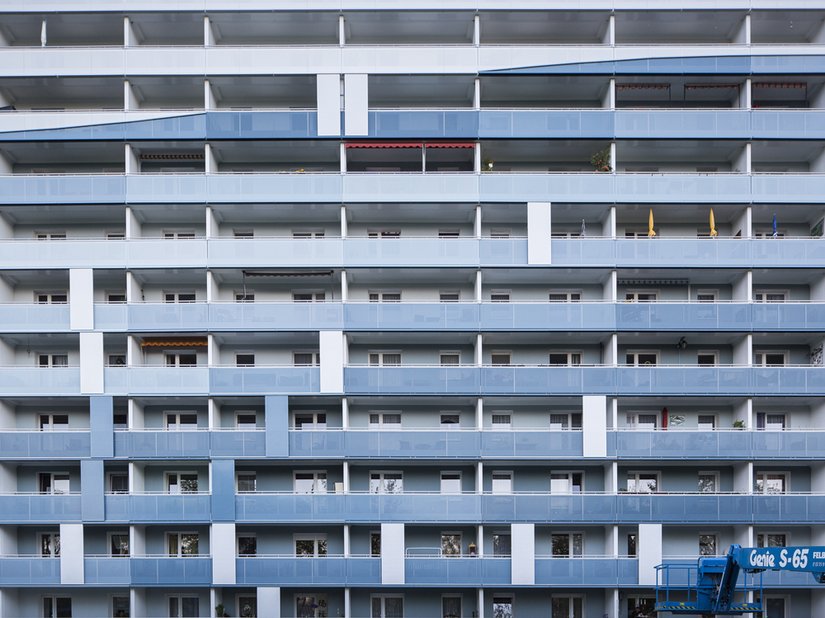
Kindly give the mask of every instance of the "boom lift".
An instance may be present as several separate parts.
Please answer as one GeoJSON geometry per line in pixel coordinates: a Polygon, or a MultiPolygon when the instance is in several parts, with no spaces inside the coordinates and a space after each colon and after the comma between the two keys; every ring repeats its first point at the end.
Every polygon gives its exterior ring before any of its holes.
{"type": "Polygon", "coordinates": [[[762,612],[762,575],[765,570],[809,572],[818,583],[825,583],[825,546],[776,547],[744,548],[735,544],[730,546],[725,557],[700,557],[695,565],[681,564],[663,564],[656,567],[656,611],[682,615],[737,615],[762,612]],[[744,583],[738,586],[740,572],[744,573],[744,583]]]}

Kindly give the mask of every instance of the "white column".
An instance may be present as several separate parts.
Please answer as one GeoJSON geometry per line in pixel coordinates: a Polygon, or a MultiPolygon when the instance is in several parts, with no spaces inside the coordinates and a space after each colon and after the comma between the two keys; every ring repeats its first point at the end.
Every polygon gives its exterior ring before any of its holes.
{"type": "Polygon", "coordinates": [[[483,335],[478,333],[476,337],[475,356],[475,366],[481,367],[483,363],[483,335]]]}
{"type": "Polygon", "coordinates": [[[94,328],[94,271],[90,269],[69,269],[70,329],[75,330],[90,330],[94,328]]]}
{"type": "Polygon", "coordinates": [[[348,400],[345,396],[342,400],[342,427],[345,431],[350,428],[349,410],[348,400]]]}
{"type": "Polygon", "coordinates": [[[734,407],[734,421],[742,421],[744,428],[749,429],[753,429],[755,425],[753,421],[752,406],[752,399],[748,398],[734,407]]]}
{"type": "Polygon", "coordinates": [[[482,270],[477,270],[475,274],[474,290],[475,302],[481,303],[483,296],[482,279],[482,270]]]}
{"type": "Polygon", "coordinates": [[[318,136],[337,136],[341,134],[340,93],[340,74],[318,74],[316,78],[318,136]]]}
{"type": "Polygon", "coordinates": [[[339,15],[338,24],[338,30],[339,46],[344,46],[346,43],[346,24],[344,15],[339,15]]]}
{"type": "Polygon", "coordinates": [[[484,599],[484,589],[480,587],[477,591],[477,614],[478,618],[484,618],[485,614],[484,612],[485,608],[484,599]]]}
{"type": "Polygon", "coordinates": [[[484,469],[483,462],[480,461],[476,463],[476,466],[475,493],[479,495],[483,495],[483,491],[484,469]]]}
{"type": "Polygon", "coordinates": [[[511,567],[511,577],[513,585],[535,585],[535,524],[529,523],[512,523],[511,528],[511,542],[512,546],[511,567]]]}
{"type": "Polygon", "coordinates": [[[345,557],[349,557],[351,554],[350,524],[345,524],[343,528],[343,552],[345,557]]]}
{"type": "Polygon", "coordinates": [[[640,523],[638,527],[637,547],[638,557],[638,580],[640,585],[654,586],[656,582],[656,576],[655,567],[662,563],[662,525],[657,523],[645,524],[640,523]]]}
{"type": "Polygon", "coordinates": [[[210,367],[220,365],[220,355],[216,338],[213,333],[207,334],[207,366],[210,367]]]}
{"type": "Polygon", "coordinates": [[[212,557],[212,580],[214,585],[234,585],[236,581],[236,530],[235,523],[213,523],[211,527],[210,550],[212,557]]]}
{"type": "Polygon", "coordinates": [[[124,110],[128,111],[137,110],[141,107],[137,96],[129,81],[125,79],[124,84],[124,110]]]}
{"type": "Polygon", "coordinates": [[[342,463],[342,478],[343,490],[345,494],[350,494],[350,483],[349,464],[345,459],[342,463]]]}
{"type": "MultiPolygon", "coordinates": [[[[127,406],[128,406],[128,420],[130,429],[143,429],[145,424],[144,419],[144,413],[142,404],[139,403],[133,399],[129,399],[127,406]]],[[[130,476],[131,478],[131,471],[130,476]]]]}
{"type": "Polygon", "coordinates": [[[583,457],[607,457],[606,441],[607,415],[607,397],[603,395],[584,395],[582,399],[582,413],[583,457]]]}
{"type": "Polygon", "coordinates": [[[733,469],[733,486],[734,492],[738,493],[749,494],[753,493],[754,477],[753,462],[742,462],[734,464],[733,469]]]}
{"type": "Polygon", "coordinates": [[[348,170],[347,165],[347,152],[346,145],[343,141],[339,145],[339,172],[342,174],[346,174],[348,170]]]}
{"type": "Polygon", "coordinates": [[[344,365],[345,361],[344,354],[344,337],[342,331],[321,331],[319,335],[320,351],[320,393],[341,393],[343,389],[344,365]]]}
{"type": "Polygon", "coordinates": [[[476,541],[477,553],[478,557],[484,557],[484,525],[480,524],[476,526],[476,541]]]}
{"type": "Polygon", "coordinates": [[[125,238],[128,239],[141,238],[141,226],[139,221],[132,208],[126,206],[125,221],[125,238]]]}
{"type": "Polygon", "coordinates": [[[744,18],[732,42],[741,45],[751,45],[751,15],[749,14],[745,14],[744,18]]]}
{"type": "Polygon", "coordinates": [[[480,204],[475,205],[474,226],[474,234],[475,238],[480,239],[482,235],[482,209],[480,204]]]}
{"type": "Polygon", "coordinates": [[[752,78],[748,77],[745,81],[741,90],[740,95],[739,107],[746,109],[752,109],[752,78]]]}
{"type": "Polygon", "coordinates": [[[476,14],[473,21],[473,46],[480,46],[480,36],[481,32],[480,21],[480,15],[476,14]]]}
{"type": "Polygon", "coordinates": [[[205,211],[206,218],[205,225],[206,239],[220,237],[219,220],[213,208],[208,205],[205,211]]]}
{"type": "Polygon", "coordinates": [[[80,391],[84,394],[104,393],[104,357],[103,332],[81,332],[79,336],[80,376],[80,391]]]}
{"type": "Polygon", "coordinates": [[[364,136],[368,134],[368,74],[348,74],[344,76],[345,92],[345,135],[350,136],[364,136]]]}
{"type": "Polygon", "coordinates": [[[480,78],[475,78],[474,83],[473,103],[473,107],[476,111],[481,109],[481,89],[480,78]]]}
{"type": "Polygon", "coordinates": [[[351,589],[347,587],[344,590],[344,618],[351,618],[352,614],[351,613],[351,589]]]}
{"type": "Polygon", "coordinates": [[[733,163],[733,172],[737,173],[748,174],[752,172],[752,149],[750,143],[746,143],[736,158],[733,163]]]}
{"type": "Polygon", "coordinates": [[[268,616],[277,617],[281,616],[281,608],[280,587],[258,587],[256,592],[257,594],[257,614],[260,616],[268,616]]]}
{"type": "Polygon", "coordinates": [[[752,271],[748,270],[739,279],[733,282],[732,287],[732,300],[740,302],[752,302],[752,271]]]}
{"type": "Polygon", "coordinates": [[[125,154],[124,152],[125,163],[124,170],[126,174],[135,174],[140,172],[140,162],[136,151],[130,144],[126,143],[124,146],[125,154]]]}
{"type": "Polygon", "coordinates": [[[552,264],[551,247],[551,202],[531,202],[527,204],[528,265],[548,265],[552,264]]]}
{"type": "Polygon", "coordinates": [[[483,428],[483,398],[478,398],[476,402],[475,417],[475,426],[476,430],[481,431],[483,428]]]}
{"type": "Polygon", "coordinates": [[[403,523],[381,523],[381,585],[405,585],[405,529],[403,523]]]}
{"type": "Polygon", "coordinates": [[[217,109],[217,99],[214,91],[211,85],[210,80],[206,79],[204,81],[204,109],[207,110],[217,109]]]}
{"type": "Polygon", "coordinates": [[[605,109],[609,109],[614,110],[616,107],[616,83],[615,78],[611,78],[608,83],[608,86],[605,92],[605,94],[602,100],[602,107],[605,109]]]}
{"type": "Polygon", "coordinates": [[[602,42],[606,45],[615,45],[615,15],[610,15],[607,27],[602,42]]]}
{"type": "Polygon", "coordinates": [[[130,18],[129,16],[124,16],[123,21],[123,33],[124,47],[128,47],[138,45],[139,41],[130,18]]]}
{"type": "Polygon", "coordinates": [[[739,341],[734,342],[733,349],[733,364],[738,365],[751,365],[753,360],[752,339],[752,335],[749,333],[743,336],[739,341]]]}
{"type": "Polygon", "coordinates": [[[217,402],[212,398],[208,398],[208,430],[215,430],[220,428],[220,409],[217,402]]]}
{"type": "Polygon", "coordinates": [[[216,44],[216,40],[214,34],[214,30],[211,23],[209,16],[205,15],[203,19],[204,33],[204,46],[212,46],[216,44]]]}
{"type": "Polygon", "coordinates": [[[83,524],[70,524],[60,523],[60,568],[61,584],[78,585],[84,584],[84,543],[83,524]]]}
{"type": "Polygon", "coordinates": [[[348,229],[347,210],[346,206],[342,204],[340,208],[340,233],[342,239],[347,238],[348,234],[348,229]]]}
{"type": "Polygon", "coordinates": [[[219,165],[213,149],[210,144],[206,143],[204,146],[204,152],[205,166],[204,164],[205,173],[209,174],[219,172],[219,165]]]}
{"type": "Polygon", "coordinates": [[[618,168],[617,153],[617,146],[616,142],[612,142],[609,146],[610,152],[610,173],[615,174],[618,168]]]}
{"type": "Polygon", "coordinates": [[[130,607],[132,615],[137,616],[145,616],[149,615],[147,611],[146,596],[146,588],[130,588],[129,592],[130,596],[130,607]]]}
{"type": "Polygon", "coordinates": [[[738,232],[741,238],[750,238],[752,235],[752,207],[747,204],[733,221],[731,236],[736,236],[738,232]]]}
{"type": "Polygon", "coordinates": [[[341,270],[341,302],[348,302],[348,279],[346,270],[341,270]]]}

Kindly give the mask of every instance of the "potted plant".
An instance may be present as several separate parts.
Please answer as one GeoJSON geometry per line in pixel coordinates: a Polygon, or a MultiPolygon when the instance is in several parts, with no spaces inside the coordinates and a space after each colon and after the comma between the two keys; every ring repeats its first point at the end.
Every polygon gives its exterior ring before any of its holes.
{"type": "Polygon", "coordinates": [[[739,420],[735,420],[733,423],[733,428],[740,429],[744,429],[745,427],[745,421],[740,419],[739,420]]]}
{"type": "Polygon", "coordinates": [[[217,604],[215,607],[215,613],[218,618],[222,618],[229,617],[229,615],[225,610],[224,606],[221,602],[221,604],[217,604]]]}
{"type": "Polygon", "coordinates": [[[603,172],[609,172],[612,170],[611,163],[610,146],[608,146],[592,155],[590,161],[596,171],[603,172]]]}
{"type": "Polygon", "coordinates": [[[469,556],[474,557],[477,555],[477,547],[475,543],[471,541],[468,545],[468,552],[469,556]]]}

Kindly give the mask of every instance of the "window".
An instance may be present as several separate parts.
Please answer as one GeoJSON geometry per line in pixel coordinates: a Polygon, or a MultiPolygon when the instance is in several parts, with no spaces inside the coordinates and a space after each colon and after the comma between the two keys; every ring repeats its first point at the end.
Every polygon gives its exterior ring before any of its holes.
{"type": "Polygon", "coordinates": [[[109,492],[119,494],[129,493],[129,478],[127,472],[113,472],[108,474],[109,480],[109,492]]]}
{"type": "Polygon", "coordinates": [[[513,490],[513,476],[511,471],[493,471],[491,477],[492,494],[499,495],[511,494],[513,490]]]}
{"type": "Polygon", "coordinates": [[[112,596],[112,616],[115,618],[128,618],[130,615],[130,600],[129,596],[112,596]]]}
{"type": "Polygon", "coordinates": [[[325,302],[326,293],[322,291],[296,291],[292,293],[293,302],[301,302],[305,303],[314,302],[325,302]]]}
{"type": "Polygon", "coordinates": [[[295,554],[298,557],[319,557],[327,555],[327,538],[325,534],[311,536],[300,536],[296,535],[294,538],[295,554]]]}
{"type": "Polygon", "coordinates": [[[237,614],[242,618],[253,618],[257,617],[257,598],[253,596],[237,596],[237,614]]]}
{"type": "Polygon", "coordinates": [[[181,596],[171,596],[168,598],[169,618],[196,618],[200,616],[199,601],[199,597],[181,596]]]}
{"type": "Polygon", "coordinates": [[[656,429],[658,425],[658,414],[654,413],[628,413],[626,416],[626,423],[629,428],[642,431],[651,431],[656,429]]]}
{"type": "Polygon", "coordinates": [[[38,354],[38,366],[42,368],[63,368],[68,367],[68,354],[38,354]]]}
{"type": "Polygon", "coordinates": [[[35,292],[35,302],[39,304],[66,304],[68,301],[68,294],[64,289],[59,291],[35,292]]]}
{"type": "Polygon", "coordinates": [[[122,304],[127,302],[126,292],[122,291],[114,291],[110,292],[106,292],[106,302],[110,304],[122,304]]]}
{"type": "Polygon", "coordinates": [[[555,352],[549,354],[549,365],[554,366],[574,366],[581,365],[582,359],[582,354],[578,352],[555,352]]]}
{"type": "Polygon", "coordinates": [[[373,595],[371,598],[371,618],[403,618],[404,614],[404,610],[403,597],[399,596],[379,595],[373,595]]]}
{"type": "Polygon", "coordinates": [[[370,366],[397,366],[401,365],[401,352],[370,352],[368,356],[370,366]]]}
{"type": "Polygon", "coordinates": [[[786,352],[764,351],[757,351],[754,355],[754,365],[759,366],[784,366],[786,363],[786,352]]]}
{"type": "Polygon", "coordinates": [[[35,232],[35,240],[65,240],[67,236],[65,232],[35,232]]]}
{"type": "Polygon", "coordinates": [[[499,413],[497,414],[493,414],[491,418],[491,429],[494,431],[509,431],[511,427],[511,414],[505,414],[499,413]]]}
{"type": "Polygon", "coordinates": [[[323,494],[327,493],[327,475],[326,471],[307,471],[305,472],[296,472],[294,475],[294,492],[298,494],[323,494]]]}
{"type": "Polygon", "coordinates": [[[255,472],[239,472],[236,474],[237,486],[237,493],[252,493],[257,491],[256,474],[255,472]]]}
{"type": "Polygon", "coordinates": [[[442,595],[442,618],[462,618],[462,597],[459,595],[442,595]]]}
{"type": "Polygon", "coordinates": [[[491,290],[490,301],[496,303],[510,303],[510,292],[507,290],[491,290]]]}
{"type": "Polygon", "coordinates": [[[513,618],[513,596],[501,596],[495,595],[493,598],[492,618],[513,618]]]}
{"type": "Polygon", "coordinates": [[[460,353],[456,352],[440,352],[440,366],[456,366],[460,364],[460,353]]]}
{"type": "Polygon", "coordinates": [[[43,618],[72,618],[72,601],[70,597],[43,597],[43,618]]]}
{"type": "MultiPolygon", "coordinates": [[[[790,598],[783,596],[767,596],[762,600],[763,606],[763,612],[762,616],[765,618],[785,618],[791,615],[789,612],[790,598]]],[[[760,597],[756,594],[755,599],[756,603],[760,601],[760,597]]]]}
{"type": "Polygon", "coordinates": [[[166,489],[167,493],[171,494],[198,493],[198,477],[197,473],[183,473],[173,472],[171,473],[166,473],[166,489]]]}
{"type": "Polygon", "coordinates": [[[257,416],[254,411],[238,411],[235,415],[235,428],[241,430],[253,430],[257,429],[257,416]]]}
{"type": "Polygon", "coordinates": [[[582,413],[550,413],[550,430],[566,430],[571,429],[578,430],[582,429],[582,413]]]}
{"type": "Polygon", "coordinates": [[[699,534],[699,556],[717,556],[718,539],[716,534],[699,534]]]}
{"type": "Polygon", "coordinates": [[[377,430],[401,430],[401,414],[397,412],[374,412],[369,414],[369,428],[377,430]]]}
{"type": "Polygon", "coordinates": [[[327,426],[327,417],[326,413],[318,412],[304,412],[298,413],[296,412],[294,416],[294,425],[296,430],[325,430],[327,426]]]}
{"type": "Polygon", "coordinates": [[[370,555],[374,557],[379,557],[381,554],[381,532],[370,532],[370,555]]]}
{"type": "Polygon", "coordinates": [[[560,494],[581,493],[583,490],[583,472],[553,472],[550,476],[550,490],[552,494],[560,494]]]}
{"type": "Polygon", "coordinates": [[[68,430],[69,424],[69,418],[67,414],[41,414],[39,417],[39,429],[42,431],[64,431],[68,430]]]}
{"type": "Polygon", "coordinates": [[[233,229],[233,237],[236,239],[241,239],[254,238],[254,230],[250,228],[246,228],[242,229],[233,229]]]}
{"type": "Polygon", "coordinates": [[[658,364],[658,352],[626,352],[626,365],[631,366],[654,366],[658,364]]]}
{"type": "Polygon", "coordinates": [[[788,473],[782,472],[759,472],[756,476],[756,480],[755,489],[756,493],[773,494],[778,494],[785,493],[788,489],[788,473]]]}
{"type": "Polygon", "coordinates": [[[583,618],[583,597],[561,597],[553,596],[551,599],[551,618],[583,618]]]}
{"type": "Polygon", "coordinates": [[[197,425],[198,421],[197,417],[197,413],[191,412],[167,412],[165,416],[165,428],[170,431],[193,430],[197,429],[197,425]]]}
{"type": "Polygon", "coordinates": [[[626,488],[627,492],[636,493],[653,493],[658,491],[659,485],[659,474],[656,472],[628,472],[626,479],[626,488]]]}
{"type": "Polygon", "coordinates": [[[104,233],[107,240],[121,240],[125,238],[125,233],[121,231],[113,231],[104,233]]]}
{"type": "Polygon", "coordinates": [[[508,229],[500,228],[493,228],[490,232],[490,238],[497,239],[509,239],[512,232],[508,229]]]}
{"type": "Polygon", "coordinates": [[[111,367],[121,366],[125,366],[127,363],[127,359],[125,354],[109,354],[107,357],[107,365],[111,367]]]}
{"type": "Polygon", "coordinates": [[[461,476],[461,472],[450,472],[441,472],[440,493],[443,494],[458,494],[462,493],[461,476]]]}
{"type": "Polygon", "coordinates": [[[113,412],[113,421],[114,429],[128,429],[128,412],[113,412]]]}
{"type": "Polygon", "coordinates": [[[491,364],[494,366],[507,366],[511,365],[511,352],[502,352],[492,352],[491,357],[491,364]]]}
{"type": "Polygon", "coordinates": [[[165,239],[195,239],[195,232],[191,230],[164,230],[161,236],[165,239]]]}
{"type": "Polygon", "coordinates": [[[635,618],[653,618],[657,615],[655,611],[655,598],[651,597],[628,597],[627,602],[627,616],[635,618]]]}
{"type": "Polygon", "coordinates": [[[758,533],[756,536],[756,543],[757,547],[783,547],[788,546],[788,541],[789,535],[786,533],[758,533]]]}
{"type": "Polygon", "coordinates": [[[551,536],[551,554],[555,557],[562,557],[581,556],[583,552],[583,537],[582,533],[553,533],[551,536]]]}
{"type": "Polygon", "coordinates": [[[41,557],[52,558],[60,557],[60,534],[57,532],[48,532],[39,534],[40,544],[40,553],[41,557]]]}
{"type": "Polygon", "coordinates": [[[320,352],[295,352],[293,355],[293,366],[320,366],[320,352]]]}
{"type": "Polygon", "coordinates": [[[716,366],[718,363],[718,353],[714,351],[701,351],[697,353],[697,364],[700,366],[716,366]]]}
{"type": "Polygon", "coordinates": [[[171,291],[167,292],[164,292],[163,297],[165,303],[192,303],[196,302],[196,295],[194,291],[171,291]]]}
{"type": "Polygon", "coordinates": [[[697,302],[708,303],[712,303],[717,301],[718,296],[718,292],[715,290],[698,290],[697,293],[697,302]]]}
{"type": "Polygon", "coordinates": [[[581,302],[581,292],[554,291],[549,293],[549,302],[581,302]]]}
{"type": "Polygon", "coordinates": [[[460,231],[457,229],[438,229],[438,238],[458,238],[460,235],[460,231]]]}
{"type": "Polygon", "coordinates": [[[700,414],[697,418],[697,427],[699,430],[710,431],[716,428],[716,415],[704,415],[700,414]]]}
{"type": "Polygon", "coordinates": [[[401,292],[399,291],[384,292],[380,291],[370,291],[368,294],[369,302],[375,303],[380,302],[396,303],[401,302],[401,292]]]}
{"type": "Polygon", "coordinates": [[[442,532],[441,537],[441,553],[442,557],[454,557],[461,556],[462,550],[462,537],[461,533],[455,532],[442,532]]]}
{"type": "Polygon", "coordinates": [[[627,556],[632,557],[637,556],[637,533],[629,533],[627,535],[626,552],[627,556]]]}
{"type": "Polygon", "coordinates": [[[255,292],[239,291],[234,292],[234,301],[239,303],[244,302],[248,303],[255,302],[255,292]]]}
{"type": "Polygon", "coordinates": [[[192,367],[197,366],[197,354],[193,351],[185,351],[181,352],[165,352],[165,365],[168,367],[192,367]]]}
{"type": "Polygon", "coordinates": [[[68,473],[62,473],[42,472],[38,474],[38,487],[39,493],[44,494],[62,495],[70,493],[70,477],[68,473]]]}
{"type": "Polygon", "coordinates": [[[130,552],[129,534],[126,530],[121,532],[113,532],[108,534],[109,540],[109,552],[111,556],[129,556],[130,552]]]}
{"type": "Polygon", "coordinates": [[[459,302],[460,298],[460,293],[452,291],[440,291],[439,294],[439,302],[446,303],[459,302]]]}
{"type": "Polygon", "coordinates": [[[295,614],[296,618],[326,618],[328,614],[327,594],[314,594],[312,595],[298,594],[295,600],[295,614]]]}
{"type": "Polygon", "coordinates": [[[782,303],[786,301],[787,296],[787,292],[783,291],[767,290],[754,290],[754,302],[763,303],[782,303]]]}
{"type": "Polygon", "coordinates": [[[496,556],[509,557],[512,551],[511,534],[508,530],[508,532],[494,532],[492,536],[493,555],[496,556]]]}
{"type": "Polygon", "coordinates": [[[181,557],[198,555],[199,535],[193,532],[172,532],[166,534],[167,544],[167,555],[174,557],[181,557]]]}
{"type": "Polygon", "coordinates": [[[757,430],[774,431],[783,431],[786,427],[786,415],[783,413],[773,413],[757,412],[756,419],[756,426],[757,430]]]}
{"type": "Polygon", "coordinates": [[[237,537],[237,551],[239,556],[252,556],[257,555],[257,538],[255,534],[247,533],[239,533],[237,537]]]}
{"type": "Polygon", "coordinates": [[[294,230],[292,234],[293,239],[310,239],[315,238],[317,239],[324,238],[325,234],[324,230],[294,230]]]}
{"type": "Polygon", "coordinates": [[[368,237],[373,238],[392,239],[400,237],[401,233],[400,229],[389,229],[377,230],[373,229],[368,231],[368,237]]]}
{"type": "Polygon", "coordinates": [[[375,471],[370,473],[369,489],[370,493],[385,494],[397,494],[403,492],[403,472],[375,471]]]}
{"type": "Polygon", "coordinates": [[[255,353],[236,353],[235,355],[236,367],[255,367],[255,353]]]}
{"type": "Polygon", "coordinates": [[[460,425],[460,415],[456,413],[445,413],[447,414],[442,413],[440,416],[440,428],[448,430],[459,429],[460,425]]]}
{"type": "Polygon", "coordinates": [[[700,471],[698,474],[698,486],[697,488],[699,493],[717,493],[719,490],[719,473],[715,471],[700,471]]]}
{"type": "Polygon", "coordinates": [[[625,293],[625,302],[656,302],[658,298],[658,292],[644,291],[629,291],[625,293]]]}

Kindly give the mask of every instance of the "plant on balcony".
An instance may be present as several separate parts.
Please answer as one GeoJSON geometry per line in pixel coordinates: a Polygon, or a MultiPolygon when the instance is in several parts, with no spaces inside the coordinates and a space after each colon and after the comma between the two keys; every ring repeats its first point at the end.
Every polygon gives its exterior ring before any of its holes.
{"type": "Polygon", "coordinates": [[[494,163],[495,162],[491,159],[488,158],[483,160],[482,167],[482,172],[486,172],[493,171],[494,163]]]}
{"type": "Polygon", "coordinates": [[[745,427],[745,421],[740,419],[741,420],[735,420],[733,423],[733,428],[740,429],[744,429],[745,427]]]}
{"type": "Polygon", "coordinates": [[[215,615],[219,618],[229,617],[229,615],[225,610],[225,608],[223,604],[218,604],[215,608],[215,615]]]}
{"type": "Polygon", "coordinates": [[[603,172],[609,172],[612,170],[611,163],[610,147],[608,146],[592,155],[590,161],[596,171],[603,172]]]}

